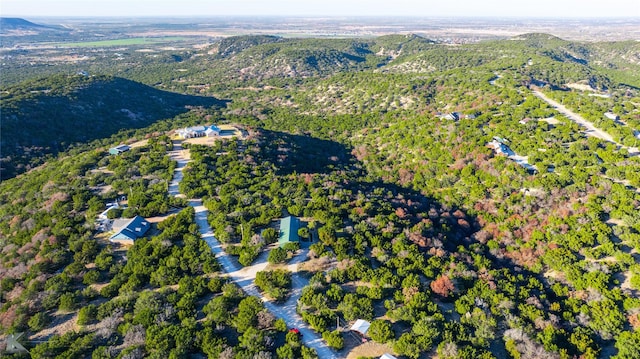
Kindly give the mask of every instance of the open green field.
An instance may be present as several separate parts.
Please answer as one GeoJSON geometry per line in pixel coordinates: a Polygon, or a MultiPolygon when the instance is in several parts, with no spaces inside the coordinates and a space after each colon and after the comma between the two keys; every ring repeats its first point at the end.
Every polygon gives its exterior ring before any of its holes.
{"type": "Polygon", "coordinates": [[[178,41],[181,41],[185,39],[184,37],[155,37],[151,38],[141,37],[131,38],[111,40],[97,41],[80,42],[64,43],[54,43],[53,45],[57,46],[66,47],[100,47],[123,46],[154,44],[178,41]]]}

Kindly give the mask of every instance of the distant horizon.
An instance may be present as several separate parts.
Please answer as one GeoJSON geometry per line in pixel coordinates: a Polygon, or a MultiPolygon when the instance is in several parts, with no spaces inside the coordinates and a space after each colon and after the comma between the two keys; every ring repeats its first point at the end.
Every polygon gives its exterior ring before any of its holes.
{"type": "Polygon", "coordinates": [[[365,17],[458,18],[474,18],[587,19],[619,18],[624,19],[640,18],[640,3],[636,0],[610,0],[606,2],[591,0],[540,0],[515,3],[507,0],[451,0],[447,2],[427,0],[326,0],[322,1],[276,0],[236,0],[232,2],[217,0],[205,2],[197,0],[182,0],[178,2],[165,0],[111,0],[107,2],[90,2],[83,0],[3,0],[0,16],[7,17],[60,17],[67,18],[90,17],[158,18],[165,17],[179,18],[200,17],[331,17],[365,17]]]}
{"type": "Polygon", "coordinates": [[[392,16],[374,15],[178,15],[174,16],[166,15],[29,15],[7,14],[1,14],[0,18],[21,18],[27,20],[31,18],[46,19],[44,18],[67,19],[91,19],[95,18],[102,19],[138,18],[143,19],[205,19],[228,18],[289,18],[302,19],[306,18],[319,19],[401,19],[405,18],[414,19],[484,19],[527,20],[561,20],[565,19],[576,20],[635,20],[640,22],[640,17],[632,16],[589,17],[569,16],[548,17],[540,16],[491,16],[487,15],[483,16],[472,16],[458,15],[454,16],[440,15],[396,15],[392,16]]]}

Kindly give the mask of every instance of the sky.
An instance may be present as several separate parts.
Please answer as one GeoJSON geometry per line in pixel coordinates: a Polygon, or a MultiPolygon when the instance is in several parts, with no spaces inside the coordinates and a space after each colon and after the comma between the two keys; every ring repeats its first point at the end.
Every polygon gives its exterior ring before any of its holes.
{"type": "Polygon", "coordinates": [[[240,15],[253,16],[257,15],[268,16],[389,16],[446,17],[565,17],[576,18],[629,17],[640,18],[640,0],[397,0],[207,0],[1,0],[0,5],[0,16],[34,17],[53,16],[71,17],[90,16],[121,16],[125,17],[154,16],[221,16],[240,15]]]}

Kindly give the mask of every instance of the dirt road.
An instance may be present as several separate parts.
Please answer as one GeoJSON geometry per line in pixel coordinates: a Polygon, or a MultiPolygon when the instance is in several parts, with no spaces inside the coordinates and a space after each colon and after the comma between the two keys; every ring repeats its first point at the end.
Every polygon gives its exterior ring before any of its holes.
{"type": "Polygon", "coordinates": [[[639,153],[639,148],[625,146],[615,141],[613,137],[604,131],[595,127],[594,124],[588,121],[578,114],[572,111],[563,105],[552,99],[551,99],[541,92],[537,90],[533,90],[534,95],[538,97],[567,117],[571,120],[586,128],[585,134],[589,136],[595,137],[615,144],[621,148],[625,149],[630,153],[639,153]]]}

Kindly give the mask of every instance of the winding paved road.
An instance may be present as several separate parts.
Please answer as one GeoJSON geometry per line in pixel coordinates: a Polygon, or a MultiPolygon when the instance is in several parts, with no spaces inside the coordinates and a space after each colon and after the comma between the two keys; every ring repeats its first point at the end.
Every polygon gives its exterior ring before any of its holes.
{"type": "MultiPolygon", "coordinates": [[[[306,324],[296,312],[297,302],[301,295],[302,289],[308,284],[308,280],[295,272],[297,264],[305,260],[307,251],[301,251],[289,262],[288,269],[293,272],[291,294],[285,303],[278,305],[267,300],[254,284],[256,273],[265,269],[267,265],[267,251],[263,252],[250,267],[242,267],[230,256],[224,251],[222,245],[215,237],[207,219],[208,212],[201,199],[189,199],[189,205],[195,209],[195,220],[200,230],[202,238],[210,247],[220,265],[231,281],[240,286],[245,293],[260,298],[263,302],[266,308],[279,318],[283,318],[289,327],[298,328],[302,335],[302,340],[305,345],[316,350],[319,358],[324,359],[337,359],[338,355],[333,350],[327,346],[320,336],[306,324]]],[[[174,142],[174,148],[168,155],[179,163],[174,172],[174,176],[169,186],[169,195],[185,197],[179,191],[179,184],[183,177],[183,170],[190,160],[189,151],[182,148],[180,142],[174,142]]]]}

